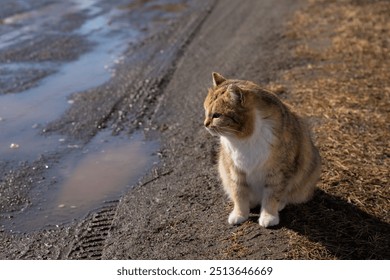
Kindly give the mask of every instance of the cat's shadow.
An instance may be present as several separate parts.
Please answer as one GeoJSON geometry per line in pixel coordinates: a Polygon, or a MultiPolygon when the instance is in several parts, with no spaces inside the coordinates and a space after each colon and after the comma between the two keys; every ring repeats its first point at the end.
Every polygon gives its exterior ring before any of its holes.
{"type": "Polygon", "coordinates": [[[342,199],[328,194],[321,190],[317,190],[312,200],[306,204],[289,206],[280,213],[281,223],[275,228],[280,228],[284,227],[292,230],[306,237],[311,241],[320,244],[325,247],[330,254],[339,259],[390,259],[390,224],[384,222],[342,199]]]}

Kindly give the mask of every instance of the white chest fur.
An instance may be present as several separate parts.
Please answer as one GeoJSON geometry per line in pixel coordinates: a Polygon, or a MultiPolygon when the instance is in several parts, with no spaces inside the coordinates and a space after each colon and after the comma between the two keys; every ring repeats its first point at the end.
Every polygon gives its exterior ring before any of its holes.
{"type": "Polygon", "coordinates": [[[267,160],[270,154],[271,145],[273,141],[272,124],[263,119],[258,114],[256,117],[254,130],[251,136],[245,139],[239,139],[231,137],[221,136],[221,143],[229,153],[236,167],[247,174],[247,180],[256,179],[252,177],[257,177],[262,174],[257,174],[267,160]]]}

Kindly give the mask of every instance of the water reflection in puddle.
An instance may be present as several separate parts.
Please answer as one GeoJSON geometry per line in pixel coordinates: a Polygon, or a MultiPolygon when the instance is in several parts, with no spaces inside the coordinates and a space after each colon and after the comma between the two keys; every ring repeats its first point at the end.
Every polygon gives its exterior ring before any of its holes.
{"type": "MultiPolygon", "coordinates": [[[[82,55],[75,61],[64,63],[39,63],[40,67],[48,66],[51,72],[57,72],[40,81],[39,86],[17,93],[12,94],[0,95],[0,152],[3,160],[35,160],[39,155],[58,148],[60,137],[55,136],[47,137],[42,137],[39,132],[47,123],[56,119],[68,108],[69,104],[68,96],[73,93],[82,91],[102,85],[112,77],[111,69],[121,60],[121,55],[124,51],[128,43],[136,39],[139,33],[130,27],[126,29],[119,25],[111,24],[111,20],[121,13],[117,8],[104,12],[95,5],[99,1],[73,1],[69,3],[55,3],[40,11],[27,12],[20,16],[14,16],[9,18],[4,22],[25,24],[25,26],[9,33],[17,33],[19,36],[11,36],[7,33],[0,36],[0,49],[6,47],[2,42],[7,42],[11,45],[17,43],[17,39],[33,30],[37,32],[53,18],[59,18],[73,10],[84,10],[89,17],[79,28],[71,33],[77,36],[85,36],[93,46],[92,50],[82,55]],[[42,13],[46,14],[47,10],[51,12],[43,18],[42,13]],[[32,20],[32,24],[26,24],[26,20],[32,20]],[[13,144],[17,145],[15,149],[10,148],[13,144]]],[[[15,74],[16,69],[36,69],[38,62],[14,62],[0,65],[4,69],[12,70],[15,74]]]]}
{"type": "Polygon", "coordinates": [[[90,145],[83,158],[73,167],[66,171],[65,177],[67,177],[66,181],[61,187],[56,203],[59,207],[82,208],[94,203],[117,198],[118,193],[122,193],[123,187],[133,182],[132,178],[136,179],[149,168],[151,164],[156,158],[151,155],[156,149],[156,142],[144,142],[141,135],[135,135],[130,142],[126,137],[118,139],[103,134],[98,136],[90,145]]]}
{"type": "Polygon", "coordinates": [[[158,160],[156,154],[158,146],[157,141],[145,141],[141,134],[136,134],[130,139],[124,136],[113,137],[108,131],[99,133],[82,151],[71,153],[60,167],[48,170],[48,179],[60,182],[46,190],[39,189],[32,192],[32,206],[25,209],[24,213],[14,216],[5,227],[18,232],[30,232],[44,227],[67,223],[84,216],[89,212],[101,206],[104,202],[118,199],[125,190],[137,183],[140,177],[148,171],[158,160]]]}
{"type": "Polygon", "coordinates": [[[70,36],[85,39],[88,51],[84,50],[73,61],[51,60],[44,61],[22,58],[13,61],[3,60],[0,65],[5,75],[16,74],[18,70],[49,73],[32,87],[20,92],[0,95],[0,162],[34,161],[41,155],[51,154],[59,151],[70,150],[70,154],[56,166],[51,166],[46,170],[45,177],[52,182],[49,187],[39,186],[32,190],[30,205],[20,213],[9,213],[13,218],[3,222],[7,228],[19,231],[31,231],[45,226],[65,223],[83,216],[90,211],[101,206],[102,201],[118,199],[127,187],[133,185],[149,169],[157,159],[152,152],[157,150],[157,142],[144,141],[142,135],[134,135],[130,141],[125,137],[113,137],[107,132],[100,133],[85,147],[79,148],[61,135],[52,134],[46,137],[42,136],[41,132],[47,124],[61,116],[73,101],[68,98],[71,94],[84,91],[104,84],[114,75],[111,69],[124,60],[123,54],[128,44],[142,39],[148,30],[163,30],[163,26],[187,9],[189,4],[181,4],[176,1],[157,0],[153,1],[119,1],[122,5],[110,7],[107,1],[93,0],[74,0],[70,1],[55,1],[51,4],[36,11],[29,11],[2,20],[0,27],[0,51],[24,46],[26,42],[41,42],[42,34],[59,36],[63,29],[53,30],[49,26],[60,25],[67,15],[78,14],[80,22],[69,28],[70,36]],[[135,23],[131,23],[131,18],[135,19],[135,23]]]}

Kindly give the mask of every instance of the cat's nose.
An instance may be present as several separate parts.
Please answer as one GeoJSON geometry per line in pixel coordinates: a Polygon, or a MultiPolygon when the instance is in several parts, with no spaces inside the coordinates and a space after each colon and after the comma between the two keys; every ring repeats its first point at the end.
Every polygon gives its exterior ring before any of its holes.
{"type": "Polygon", "coordinates": [[[204,126],[207,127],[211,124],[211,120],[210,119],[206,119],[204,122],[204,126]]]}

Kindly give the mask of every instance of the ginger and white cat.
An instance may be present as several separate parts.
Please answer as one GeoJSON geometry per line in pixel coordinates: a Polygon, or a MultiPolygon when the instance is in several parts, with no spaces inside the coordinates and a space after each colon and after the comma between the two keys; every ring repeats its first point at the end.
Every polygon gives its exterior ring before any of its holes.
{"type": "Polygon", "coordinates": [[[205,113],[205,127],[212,135],[220,137],[220,147],[218,169],[225,191],[234,204],[234,208],[227,221],[231,224],[239,224],[248,219],[251,208],[261,204],[259,223],[263,228],[279,224],[279,212],[289,203],[302,203],[310,199],[314,191],[314,187],[320,176],[321,168],[321,161],[319,153],[311,139],[309,130],[302,120],[294,113],[274,94],[249,81],[227,79],[217,73],[213,73],[213,87],[209,91],[204,103],[205,113]]]}

